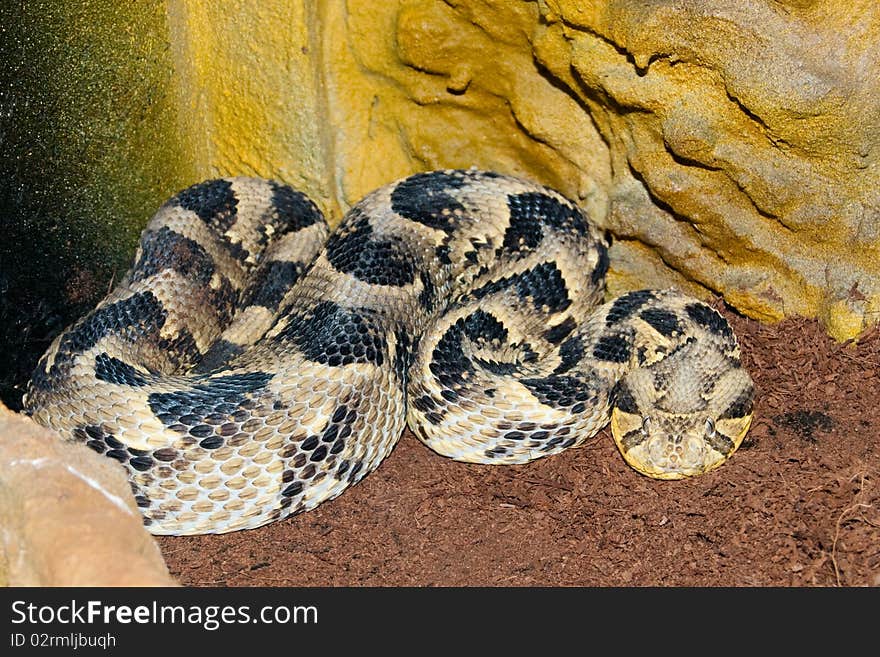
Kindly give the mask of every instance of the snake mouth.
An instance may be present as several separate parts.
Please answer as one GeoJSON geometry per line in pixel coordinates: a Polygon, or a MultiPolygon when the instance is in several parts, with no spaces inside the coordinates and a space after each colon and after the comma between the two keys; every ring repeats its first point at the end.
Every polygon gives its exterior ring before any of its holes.
{"type": "Polygon", "coordinates": [[[655,478],[664,479],[679,479],[702,474],[718,466],[726,457],[707,446],[702,439],[692,436],[671,435],[667,436],[651,437],[642,444],[629,449],[624,455],[628,463],[638,471],[655,478]]]}

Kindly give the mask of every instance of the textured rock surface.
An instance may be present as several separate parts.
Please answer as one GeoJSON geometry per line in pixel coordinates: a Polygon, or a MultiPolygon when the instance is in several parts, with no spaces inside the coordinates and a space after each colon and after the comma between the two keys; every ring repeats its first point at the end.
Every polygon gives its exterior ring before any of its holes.
{"type": "Polygon", "coordinates": [[[545,25],[534,31],[535,56],[561,84],[585,104],[610,148],[613,176],[609,225],[617,236],[631,242],[630,255],[618,250],[618,269],[633,265],[632,271],[641,279],[639,261],[660,261],[701,285],[720,292],[737,308],[759,319],[777,319],[788,313],[819,317],[836,338],[852,337],[880,313],[880,75],[880,6],[869,0],[779,0],[726,0],[722,2],[667,0],[582,3],[571,0],[547,0],[543,14],[545,25]]]}
{"type": "Polygon", "coordinates": [[[0,404],[0,549],[0,584],[15,586],[172,586],[176,584],[169,574],[155,541],[144,529],[123,470],[111,460],[99,456],[84,446],[62,442],[55,434],[12,412],[0,404]]]}
{"type": "MultiPolygon", "coordinates": [[[[357,66],[330,66],[332,107],[348,116],[348,161],[367,167],[366,152],[390,152],[382,176],[415,168],[477,164],[533,176],[608,212],[605,224],[618,239],[612,253],[612,291],[647,285],[677,284],[697,293],[719,292],[738,309],[758,319],[776,320],[786,315],[818,316],[836,338],[853,337],[880,312],[880,194],[878,190],[880,141],[879,8],[873,2],[737,0],[718,2],[672,0],[584,2],[559,0],[531,3],[483,0],[408,0],[376,9],[351,2],[345,14],[348,48],[340,51],[357,66]],[[341,93],[353,69],[370,82],[341,93]]],[[[352,190],[362,191],[379,181],[358,173],[349,177],[352,190]]]]}

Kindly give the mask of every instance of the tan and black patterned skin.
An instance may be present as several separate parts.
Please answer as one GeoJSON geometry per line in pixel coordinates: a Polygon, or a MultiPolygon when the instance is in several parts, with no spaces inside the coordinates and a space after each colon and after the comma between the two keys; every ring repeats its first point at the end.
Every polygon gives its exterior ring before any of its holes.
{"type": "Polygon", "coordinates": [[[541,185],[488,171],[448,170],[417,174],[374,191],[351,209],[331,236],[318,208],[302,194],[278,182],[244,178],[210,180],[183,191],[162,206],[144,231],[132,270],[98,307],[59,336],[41,360],[29,385],[24,407],[35,420],[124,464],[149,531],[158,534],[217,533],[256,527],[330,500],[378,466],[397,442],[406,424],[436,452],[465,462],[522,463],[580,445],[608,423],[626,461],[648,476],[671,479],[703,473],[723,463],[741,443],[751,419],[753,384],[741,364],[736,340],[726,321],[706,304],[671,290],[633,292],[601,305],[608,262],[606,241],[572,201],[541,185]]]}

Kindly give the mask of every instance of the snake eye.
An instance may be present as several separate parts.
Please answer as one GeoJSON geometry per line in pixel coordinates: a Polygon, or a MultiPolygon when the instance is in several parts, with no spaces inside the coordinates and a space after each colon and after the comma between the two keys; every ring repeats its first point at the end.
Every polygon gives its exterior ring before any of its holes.
{"type": "Polygon", "coordinates": [[[650,431],[651,421],[650,416],[643,416],[641,430],[643,434],[647,435],[650,431]]]}
{"type": "Polygon", "coordinates": [[[706,436],[710,438],[714,436],[716,432],[715,425],[714,421],[710,418],[706,418],[705,431],[706,436]]]}

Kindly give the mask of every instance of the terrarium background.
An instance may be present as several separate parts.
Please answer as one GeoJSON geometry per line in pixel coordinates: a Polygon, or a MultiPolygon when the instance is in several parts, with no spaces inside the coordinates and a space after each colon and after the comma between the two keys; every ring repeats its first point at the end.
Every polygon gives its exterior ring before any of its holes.
{"type": "Polygon", "coordinates": [[[163,540],[168,561],[186,581],[280,582],[287,556],[307,552],[318,581],[397,582],[392,572],[411,573],[409,581],[528,583],[872,583],[878,567],[876,499],[878,417],[867,396],[876,388],[877,354],[873,332],[856,349],[833,342],[855,337],[876,320],[880,302],[880,77],[880,6],[870,0],[580,1],[464,0],[327,1],[151,0],[62,0],[0,4],[0,226],[0,399],[15,409],[33,365],[56,333],[101,298],[129,266],[139,232],[154,209],[174,191],[208,176],[239,174],[281,178],[308,193],[334,220],[366,191],[416,170],[473,165],[534,178],[575,197],[614,238],[609,291],[675,285],[706,298],[720,293],[731,309],[764,322],[805,315],[820,323],[792,320],[771,327],[735,318],[760,391],[755,427],[745,449],[715,475],[677,486],[643,480],[622,466],[605,436],[576,454],[517,469],[482,469],[436,459],[407,437],[388,463],[361,485],[316,513],[221,541],[163,540]],[[294,550],[248,563],[263,535],[278,546],[279,532],[296,537],[294,550]],[[238,574],[232,577],[204,558],[206,546],[215,546],[238,574]],[[188,570],[190,545],[199,551],[200,575],[188,570]],[[645,566],[621,565],[635,553],[645,566]],[[335,527],[325,548],[318,537],[335,527]]]}

